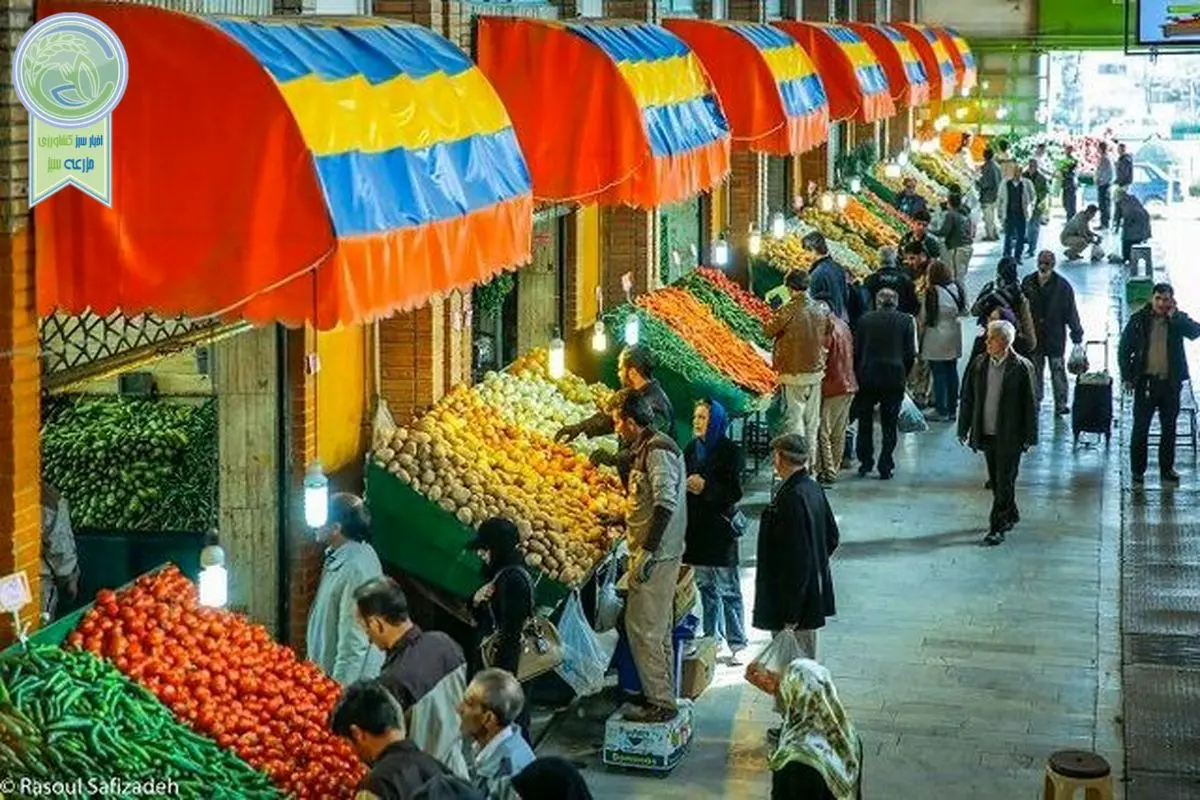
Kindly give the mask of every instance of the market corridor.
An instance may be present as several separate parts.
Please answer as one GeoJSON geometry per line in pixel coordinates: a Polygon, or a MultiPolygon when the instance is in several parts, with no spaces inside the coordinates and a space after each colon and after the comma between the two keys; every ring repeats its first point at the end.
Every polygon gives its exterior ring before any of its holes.
{"type": "MultiPolygon", "coordinates": [[[[865,798],[949,796],[1002,800],[1039,797],[1046,756],[1058,748],[1079,747],[1105,754],[1115,766],[1122,762],[1117,730],[1117,551],[1119,535],[1119,444],[1073,449],[1068,418],[1054,419],[1049,399],[1043,409],[1041,445],[1024,460],[1017,493],[1023,520],[1000,548],[979,548],[990,504],[982,459],[957,443],[951,424],[934,423],[927,433],[900,437],[895,478],[887,483],[846,472],[830,494],[843,537],[833,565],[839,616],[820,633],[819,651],[865,744],[865,798]]],[[[538,752],[564,754],[586,763],[586,776],[597,797],[760,798],[768,792],[766,729],[776,721],[771,699],[744,683],[743,668],[719,666],[714,684],[697,702],[692,750],[667,780],[605,770],[599,763],[595,723],[563,722],[538,752]]],[[[1060,270],[1074,285],[1087,338],[1105,338],[1112,304],[1111,268],[1080,263],[1060,270]]],[[[972,297],[992,275],[997,255],[990,246],[973,259],[968,288],[972,297]]],[[[753,602],[755,536],[752,531],[742,543],[743,586],[748,616],[753,602]]],[[[749,487],[745,509],[756,520],[768,498],[767,466],[749,487]]],[[[751,630],[751,653],[768,641],[766,632],[751,630]]],[[[964,320],[964,348],[976,334],[973,321],[964,320]]]]}

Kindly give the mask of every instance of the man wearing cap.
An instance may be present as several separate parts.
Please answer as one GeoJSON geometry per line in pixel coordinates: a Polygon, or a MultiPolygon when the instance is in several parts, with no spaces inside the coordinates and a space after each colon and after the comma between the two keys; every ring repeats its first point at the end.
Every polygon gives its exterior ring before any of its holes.
{"type": "Polygon", "coordinates": [[[815,440],[820,423],[821,390],[828,342],[833,330],[830,312],[826,305],[809,299],[809,275],[800,269],[787,274],[787,283],[792,292],[791,298],[764,327],[765,334],[774,339],[773,366],[780,376],[780,389],[784,402],[783,428],[790,432],[805,433],[815,440]]]}
{"type": "Polygon", "coordinates": [[[881,289],[876,297],[877,309],[862,316],[854,341],[855,369],[859,385],[856,407],[858,424],[856,451],[860,463],[858,474],[864,477],[875,468],[873,432],[875,407],[879,406],[882,437],[878,466],[880,479],[891,479],[894,469],[893,453],[898,439],[898,417],[904,397],[907,380],[917,356],[916,331],[913,317],[898,310],[896,293],[890,289],[881,289]]]}
{"type": "Polygon", "coordinates": [[[622,393],[620,405],[613,413],[614,427],[632,453],[629,480],[628,542],[631,553],[625,621],[626,632],[642,686],[646,704],[626,712],[625,719],[641,722],[665,722],[675,717],[677,711],[673,672],[673,653],[671,627],[674,616],[674,599],[685,545],[687,521],[686,472],[682,452],[673,440],[652,429],[653,413],[645,399],[635,393],[622,393]]]}
{"type": "Polygon", "coordinates": [[[843,320],[849,321],[850,282],[846,272],[830,255],[825,237],[820,232],[812,231],[804,237],[803,244],[806,249],[817,254],[818,258],[811,268],[809,274],[810,293],[820,292],[829,296],[829,309],[843,320]]]}

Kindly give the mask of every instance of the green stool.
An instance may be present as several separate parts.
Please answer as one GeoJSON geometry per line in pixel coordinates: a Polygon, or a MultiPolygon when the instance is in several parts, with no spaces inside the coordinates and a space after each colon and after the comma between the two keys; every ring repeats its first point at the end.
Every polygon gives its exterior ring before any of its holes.
{"type": "Polygon", "coordinates": [[[1144,277],[1137,277],[1127,279],[1125,290],[1126,303],[1131,308],[1137,308],[1149,302],[1152,296],[1154,282],[1152,278],[1144,277]]]}

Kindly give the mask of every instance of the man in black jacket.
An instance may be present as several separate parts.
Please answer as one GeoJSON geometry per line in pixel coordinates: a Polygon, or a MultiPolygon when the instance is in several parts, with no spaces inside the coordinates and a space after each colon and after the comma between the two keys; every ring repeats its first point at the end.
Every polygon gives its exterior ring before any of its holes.
{"type": "Polygon", "coordinates": [[[880,267],[863,281],[868,297],[868,310],[877,308],[876,299],[879,291],[886,288],[892,290],[898,298],[898,307],[902,312],[915,315],[919,307],[913,278],[910,271],[897,263],[897,252],[893,247],[880,248],[880,267]]]}
{"type": "Polygon", "coordinates": [[[1132,155],[1128,153],[1126,147],[1122,142],[1117,145],[1118,155],[1115,167],[1115,190],[1111,201],[1114,212],[1112,227],[1114,231],[1119,230],[1124,223],[1124,210],[1121,203],[1122,198],[1128,194],[1133,181],[1133,160],[1132,155]]]}
{"type": "Polygon", "coordinates": [[[1161,479],[1164,484],[1178,485],[1179,477],[1174,468],[1177,417],[1180,410],[1181,385],[1190,378],[1182,339],[1194,340],[1200,336],[1200,324],[1178,310],[1172,286],[1161,282],[1154,287],[1151,302],[1132,315],[1121,336],[1118,351],[1118,360],[1121,379],[1126,391],[1134,393],[1133,426],[1130,449],[1132,479],[1135,486],[1142,486],[1148,461],[1148,434],[1153,415],[1157,412],[1161,429],[1158,458],[1161,479]]]}
{"type": "Polygon", "coordinates": [[[928,260],[937,260],[941,258],[944,250],[942,245],[933,234],[929,232],[929,226],[932,218],[928,210],[922,209],[912,216],[913,221],[911,229],[905,233],[901,240],[900,245],[901,252],[908,252],[911,244],[915,243],[921,245],[928,260]]]}
{"type": "Polygon", "coordinates": [[[1016,334],[1014,326],[1005,319],[989,323],[986,335],[986,353],[976,357],[969,367],[962,389],[958,428],[959,439],[973,450],[984,452],[993,499],[988,532],[981,544],[993,547],[1003,542],[1007,533],[1020,519],[1015,499],[1015,486],[1022,454],[1038,442],[1038,422],[1034,399],[1032,364],[1012,349],[1016,334]]]}
{"type": "Polygon", "coordinates": [[[907,379],[917,356],[915,324],[913,317],[897,309],[897,296],[892,289],[881,289],[876,297],[877,309],[864,315],[860,320],[854,339],[854,360],[859,389],[855,402],[858,423],[857,456],[860,463],[858,474],[864,477],[875,467],[873,432],[875,406],[879,406],[882,437],[878,466],[880,479],[891,479],[894,469],[893,453],[898,439],[898,417],[904,398],[907,379]]]}
{"type": "Polygon", "coordinates": [[[1082,344],[1084,332],[1080,322],[1073,288],[1067,280],[1055,271],[1056,256],[1047,249],[1038,254],[1037,271],[1026,277],[1022,284],[1022,291],[1028,300],[1036,332],[1037,347],[1031,358],[1035,371],[1036,398],[1040,407],[1044,394],[1045,365],[1049,362],[1056,415],[1069,414],[1067,376],[1064,359],[1066,344],[1066,332],[1069,328],[1071,341],[1075,344],[1082,344]]]}

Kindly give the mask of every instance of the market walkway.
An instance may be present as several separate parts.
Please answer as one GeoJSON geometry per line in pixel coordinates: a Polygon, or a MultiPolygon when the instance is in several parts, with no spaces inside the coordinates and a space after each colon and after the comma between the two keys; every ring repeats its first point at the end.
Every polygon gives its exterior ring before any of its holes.
{"type": "MultiPolygon", "coordinates": [[[[1117,694],[1118,447],[1073,450],[1068,421],[1054,418],[1044,407],[1042,445],[1025,460],[1018,489],[1023,521],[1001,548],[979,548],[989,506],[982,459],[959,445],[947,424],[920,435],[902,437],[894,481],[846,477],[830,494],[844,537],[834,565],[839,615],[821,634],[820,652],[865,743],[865,797],[882,799],[938,796],[1004,800],[1039,797],[1044,760],[1053,749],[1080,747],[1106,754],[1119,774],[1122,753],[1116,736],[1117,694]]],[[[771,699],[744,684],[741,668],[724,667],[696,707],[694,748],[667,779],[604,770],[598,761],[602,725],[594,717],[564,721],[538,751],[563,754],[586,763],[588,781],[598,798],[761,798],[768,795],[765,732],[774,719],[771,699]]],[[[1080,264],[1062,270],[1075,285],[1089,338],[1103,338],[1111,310],[1110,268],[1080,264]]],[[[743,544],[743,582],[748,610],[752,605],[755,538],[749,534],[743,544]]],[[[972,295],[993,272],[996,256],[987,251],[975,257],[969,279],[972,295]]],[[[755,517],[767,501],[767,482],[759,477],[746,507],[755,517]]],[[[752,650],[766,642],[767,634],[754,630],[752,650]]],[[[975,335],[973,323],[966,323],[965,342],[975,335]]]]}

